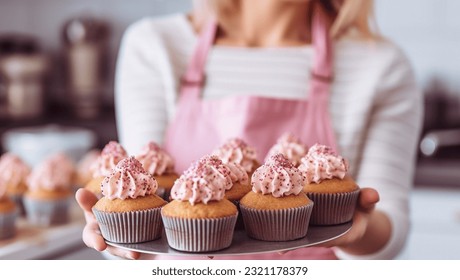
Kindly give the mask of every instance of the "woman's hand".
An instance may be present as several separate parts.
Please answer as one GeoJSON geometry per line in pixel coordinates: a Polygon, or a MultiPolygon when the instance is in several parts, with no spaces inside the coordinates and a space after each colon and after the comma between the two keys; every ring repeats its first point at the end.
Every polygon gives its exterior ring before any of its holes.
{"type": "Polygon", "coordinates": [[[113,255],[129,259],[137,259],[140,257],[140,253],[126,250],[107,245],[100,232],[98,224],[96,219],[92,211],[92,207],[97,203],[97,197],[93,193],[83,188],[77,190],[75,197],[78,203],[81,208],[84,212],[86,223],[83,232],[82,237],[84,242],[88,247],[93,248],[98,251],[106,251],[113,255]]]}
{"type": "Polygon", "coordinates": [[[354,216],[352,227],[349,232],[338,238],[322,244],[318,246],[322,246],[331,247],[336,246],[346,252],[351,254],[360,255],[375,253],[387,243],[391,235],[391,224],[388,218],[384,213],[375,210],[375,206],[379,200],[379,194],[375,189],[369,188],[362,188],[360,194],[354,216]]]}

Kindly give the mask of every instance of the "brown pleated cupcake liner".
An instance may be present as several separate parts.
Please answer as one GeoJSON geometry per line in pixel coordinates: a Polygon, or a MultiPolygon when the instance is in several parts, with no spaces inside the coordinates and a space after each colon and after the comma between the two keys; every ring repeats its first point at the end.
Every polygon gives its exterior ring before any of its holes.
{"type": "Polygon", "coordinates": [[[156,240],[161,237],[163,227],[161,217],[161,207],[153,208],[153,209],[134,211],[115,213],[117,212],[106,212],[100,211],[94,208],[92,209],[98,223],[102,236],[108,241],[116,243],[138,243],[156,240]]]}
{"type": "Polygon", "coordinates": [[[1,214],[0,217],[0,240],[5,239],[7,239],[13,237],[16,233],[16,220],[19,214],[18,208],[14,211],[12,211],[8,213],[1,214]]]}
{"type": "Polygon", "coordinates": [[[167,201],[169,201],[165,199],[166,193],[166,189],[161,187],[158,187],[155,193],[157,195],[167,201]]]}
{"type": "Polygon", "coordinates": [[[156,193],[156,195],[160,196],[162,198],[166,201],[171,201],[170,194],[171,189],[166,188],[162,187],[158,187],[156,193]]]}
{"type": "Polygon", "coordinates": [[[163,216],[163,222],[168,243],[171,248],[181,251],[190,252],[206,252],[217,251],[229,247],[232,241],[235,225],[237,218],[237,215],[219,218],[213,218],[191,219],[163,216]]]}
{"type": "Polygon", "coordinates": [[[240,230],[244,230],[244,223],[240,208],[240,201],[238,200],[231,200],[231,201],[237,208],[238,213],[237,220],[235,225],[235,229],[240,230]]]}
{"type": "Polygon", "coordinates": [[[315,203],[310,221],[310,225],[335,225],[348,222],[352,220],[360,190],[359,189],[355,191],[346,193],[334,193],[332,194],[307,192],[307,196],[315,203]]]}
{"type": "Polygon", "coordinates": [[[241,212],[243,217],[246,232],[250,238],[265,241],[289,241],[305,237],[307,235],[311,213],[314,206],[313,202],[307,205],[299,207],[286,209],[280,209],[266,210],[250,208],[240,205],[241,212]]]}
{"type": "Polygon", "coordinates": [[[69,212],[71,199],[67,198],[58,200],[41,200],[31,199],[27,197],[23,197],[23,201],[27,216],[27,220],[32,224],[36,226],[47,227],[47,226],[64,224],[69,222],[70,218],[70,214],[69,212]]]}

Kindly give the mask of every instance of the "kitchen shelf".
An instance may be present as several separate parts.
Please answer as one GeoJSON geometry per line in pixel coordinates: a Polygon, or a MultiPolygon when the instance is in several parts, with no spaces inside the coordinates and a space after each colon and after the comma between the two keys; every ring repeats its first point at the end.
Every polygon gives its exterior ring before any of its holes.
{"type": "Polygon", "coordinates": [[[460,165],[460,158],[441,159],[435,158],[430,159],[422,159],[418,160],[415,172],[415,176],[414,181],[416,186],[425,185],[429,185],[437,187],[451,187],[460,188],[460,173],[458,168],[460,165]]]}
{"type": "MultiPolygon", "coordinates": [[[[85,119],[79,118],[73,115],[68,107],[57,105],[51,105],[43,116],[31,119],[17,120],[4,118],[0,118],[0,137],[5,132],[11,129],[27,127],[43,126],[53,124],[64,126],[80,127],[88,129],[94,132],[97,137],[97,148],[103,148],[105,144],[112,140],[117,140],[117,132],[115,120],[115,113],[112,105],[107,105],[102,107],[98,116],[90,119],[85,119]]],[[[2,146],[0,151],[4,152],[4,148],[2,146]]]]}

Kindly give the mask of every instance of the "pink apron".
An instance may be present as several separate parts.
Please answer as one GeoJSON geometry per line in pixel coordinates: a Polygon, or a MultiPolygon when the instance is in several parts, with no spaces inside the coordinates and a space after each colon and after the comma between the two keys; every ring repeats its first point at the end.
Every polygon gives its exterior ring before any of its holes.
{"type": "MultiPolygon", "coordinates": [[[[326,144],[336,149],[335,137],[330,120],[328,103],[330,82],[332,78],[332,61],[331,42],[328,35],[329,23],[321,8],[316,8],[312,24],[312,38],[315,54],[312,70],[311,82],[308,100],[293,100],[241,95],[214,100],[202,100],[201,95],[205,79],[204,70],[208,53],[214,42],[217,28],[216,23],[212,23],[201,33],[190,64],[183,80],[175,118],[167,130],[165,142],[165,149],[175,158],[177,171],[182,173],[193,162],[205,155],[209,154],[228,139],[232,137],[239,137],[255,148],[261,163],[270,148],[283,133],[288,132],[292,133],[309,146],[318,143],[326,144]]],[[[331,249],[325,248],[303,248],[281,255],[276,253],[238,256],[216,257],[216,259],[336,259],[331,249]]]]}

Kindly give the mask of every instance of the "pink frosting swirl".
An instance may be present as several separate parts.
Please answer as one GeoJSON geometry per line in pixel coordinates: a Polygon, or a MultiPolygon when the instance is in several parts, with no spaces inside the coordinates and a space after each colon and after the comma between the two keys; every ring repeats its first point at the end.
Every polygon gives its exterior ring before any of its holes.
{"type": "Polygon", "coordinates": [[[110,200],[119,199],[135,198],[154,194],[158,187],[157,181],[154,179],[153,175],[145,171],[140,162],[132,156],[130,156],[121,160],[115,167],[110,175],[105,177],[101,185],[102,194],[110,200]]]}
{"type": "Polygon", "coordinates": [[[301,162],[301,158],[307,153],[308,149],[306,145],[301,142],[299,138],[290,133],[285,133],[278,139],[276,144],[272,146],[268,152],[265,160],[276,154],[280,153],[286,156],[288,160],[290,160],[294,166],[298,166],[301,162]]]}
{"type": "Polygon", "coordinates": [[[306,180],[300,170],[293,165],[283,154],[279,153],[272,156],[261,166],[257,169],[252,176],[251,184],[252,186],[252,191],[264,194],[270,194],[276,197],[288,196],[292,194],[296,195],[300,193],[302,190],[306,180]]]}
{"type": "Polygon", "coordinates": [[[144,146],[140,152],[136,157],[142,164],[145,170],[151,174],[156,175],[168,174],[174,172],[174,162],[171,156],[157,144],[155,142],[151,141],[144,146]]]}
{"type": "Polygon", "coordinates": [[[248,174],[244,168],[240,165],[234,162],[230,162],[228,163],[224,163],[225,167],[226,165],[230,171],[229,175],[233,183],[239,182],[243,185],[247,185],[249,183],[249,179],[248,174]]]}
{"type": "Polygon", "coordinates": [[[240,165],[248,172],[253,172],[254,164],[257,160],[257,154],[254,148],[250,146],[240,138],[231,138],[225,143],[220,147],[212,153],[217,156],[225,163],[234,162],[240,165]]]}
{"type": "Polygon", "coordinates": [[[112,170],[117,164],[120,161],[128,156],[126,151],[118,142],[114,141],[110,141],[110,142],[106,144],[97,160],[91,167],[93,173],[93,177],[103,177],[111,175],[112,170]]]}
{"type": "Polygon", "coordinates": [[[13,186],[17,186],[21,184],[21,183],[25,183],[27,177],[31,171],[30,167],[18,156],[12,153],[4,153],[0,158],[0,178],[5,185],[13,186]]]}
{"type": "Polygon", "coordinates": [[[200,202],[206,204],[210,201],[219,201],[223,199],[225,195],[225,191],[231,188],[233,185],[231,175],[230,177],[231,171],[217,156],[210,155],[212,156],[206,156],[193,164],[175,181],[171,191],[171,196],[173,200],[188,201],[193,205],[200,202]]]}
{"type": "Polygon", "coordinates": [[[66,154],[62,153],[57,153],[47,158],[34,168],[30,174],[27,179],[28,188],[31,190],[35,190],[42,189],[51,191],[58,190],[70,190],[75,169],[74,163],[66,154]]]}
{"type": "Polygon", "coordinates": [[[348,162],[342,157],[336,154],[330,147],[323,145],[316,144],[310,148],[308,154],[302,158],[299,168],[305,175],[308,183],[320,183],[322,180],[336,178],[343,179],[348,171],[348,162]]]}

